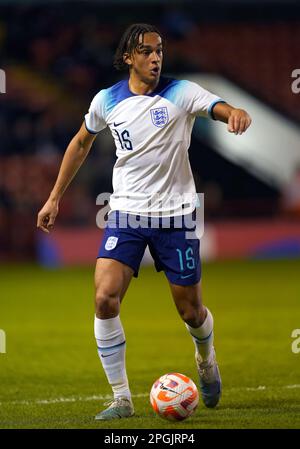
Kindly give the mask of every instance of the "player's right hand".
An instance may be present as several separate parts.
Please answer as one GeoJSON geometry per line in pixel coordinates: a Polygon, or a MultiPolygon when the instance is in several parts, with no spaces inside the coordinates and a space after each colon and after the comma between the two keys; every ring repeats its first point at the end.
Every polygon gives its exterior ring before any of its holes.
{"type": "Polygon", "coordinates": [[[49,233],[52,228],[53,228],[56,216],[57,216],[59,208],[58,207],[58,202],[54,200],[50,199],[49,198],[43,207],[38,214],[37,223],[37,228],[38,228],[47,233],[49,233]]]}

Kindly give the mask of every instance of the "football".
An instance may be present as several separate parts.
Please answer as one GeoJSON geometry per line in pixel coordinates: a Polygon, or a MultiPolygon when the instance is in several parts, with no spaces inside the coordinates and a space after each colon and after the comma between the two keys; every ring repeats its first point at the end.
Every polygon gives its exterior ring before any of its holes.
{"type": "Polygon", "coordinates": [[[153,383],[150,394],[150,401],[154,411],[162,418],[172,421],[181,421],[192,415],[198,405],[199,399],[199,394],[195,384],[188,376],[178,373],[169,373],[162,376],[153,383]]]}

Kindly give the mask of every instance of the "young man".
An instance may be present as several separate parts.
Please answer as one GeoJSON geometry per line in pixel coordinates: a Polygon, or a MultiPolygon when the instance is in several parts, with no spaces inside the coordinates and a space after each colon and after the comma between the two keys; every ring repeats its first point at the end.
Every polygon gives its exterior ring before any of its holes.
{"type": "Polygon", "coordinates": [[[172,221],[175,217],[191,215],[195,209],[195,203],[184,201],[185,194],[195,194],[195,187],[188,157],[188,150],[193,125],[196,115],[208,116],[228,124],[228,131],[237,134],[245,132],[252,120],[244,110],[234,108],[219,98],[192,82],[160,77],[163,55],[163,41],[159,31],[151,24],[134,24],[127,29],[121,40],[115,56],[115,68],[120,69],[129,69],[129,77],[107,89],[101,90],[94,98],[84,122],[66,150],[55,185],[48,199],[38,215],[37,227],[48,233],[53,227],[62,195],[89,152],[93,142],[100,131],[108,125],[115,141],[117,158],[113,171],[113,193],[110,199],[109,225],[121,217],[136,217],[141,220],[150,215],[158,220],[154,228],[118,227],[106,226],[96,265],[95,276],[96,291],[94,329],[100,359],[115,396],[109,407],[98,414],[95,419],[104,420],[133,416],[134,412],[125,366],[125,336],[119,315],[121,303],[133,275],[137,276],[140,263],[147,244],[154,259],[157,271],[163,270],[169,282],[173,298],[178,311],[194,341],[196,349],[196,360],[199,376],[202,399],[207,407],[216,407],[221,395],[221,381],[213,345],[213,318],[211,312],[203,305],[201,293],[199,243],[197,238],[186,238],[186,227],[175,228],[172,221]],[[163,229],[161,220],[165,217],[170,219],[169,229],[163,229]],[[171,205],[170,198],[177,193],[182,200],[171,205]]]}

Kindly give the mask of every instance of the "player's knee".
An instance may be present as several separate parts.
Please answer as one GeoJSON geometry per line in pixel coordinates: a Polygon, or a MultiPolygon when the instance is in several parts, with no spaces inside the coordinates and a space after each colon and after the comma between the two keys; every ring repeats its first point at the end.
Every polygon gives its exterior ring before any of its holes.
{"type": "Polygon", "coordinates": [[[95,299],[95,312],[97,317],[100,318],[106,319],[114,317],[119,314],[120,302],[119,296],[114,292],[109,292],[102,289],[97,289],[95,299]]]}
{"type": "Polygon", "coordinates": [[[187,308],[181,309],[179,312],[182,319],[182,320],[190,326],[194,328],[198,328],[202,325],[204,321],[204,317],[199,308],[195,308],[189,307],[187,308]]]}

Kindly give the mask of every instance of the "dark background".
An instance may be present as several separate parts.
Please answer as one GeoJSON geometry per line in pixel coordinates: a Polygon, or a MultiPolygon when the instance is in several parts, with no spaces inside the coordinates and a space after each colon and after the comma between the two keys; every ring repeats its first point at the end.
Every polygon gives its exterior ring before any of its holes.
{"type": "MultiPolygon", "coordinates": [[[[190,1],[180,2],[131,1],[95,2],[0,2],[0,67],[5,70],[7,82],[6,94],[0,94],[0,259],[35,258],[35,230],[36,214],[47,198],[54,183],[62,156],[69,142],[80,126],[93,96],[101,89],[111,85],[127,74],[114,71],[112,64],[114,52],[124,29],[133,22],[146,22],[155,24],[166,38],[163,73],[176,76],[185,73],[216,73],[228,78],[299,126],[300,120],[299,96],[291,92],[291,71],[300,66],[300,5],[295,2],[190,1]]],[[[220,156],[204,136],[200,141],[192,137],[190,156],[198,192],[206,193],[206,219],[212,221],[283,216],[285,212],[281,192],[220,156]]],[[[87,160],[64,197],[59,216],[59,225],[81,227],[95,224],[97,193],[112,191],[111,176],[115,157],[112,138],[105,130],[97,139],[87,160]]],[[[297,218],[297,214],[290,214],[288,219],[297,218]]]]}

